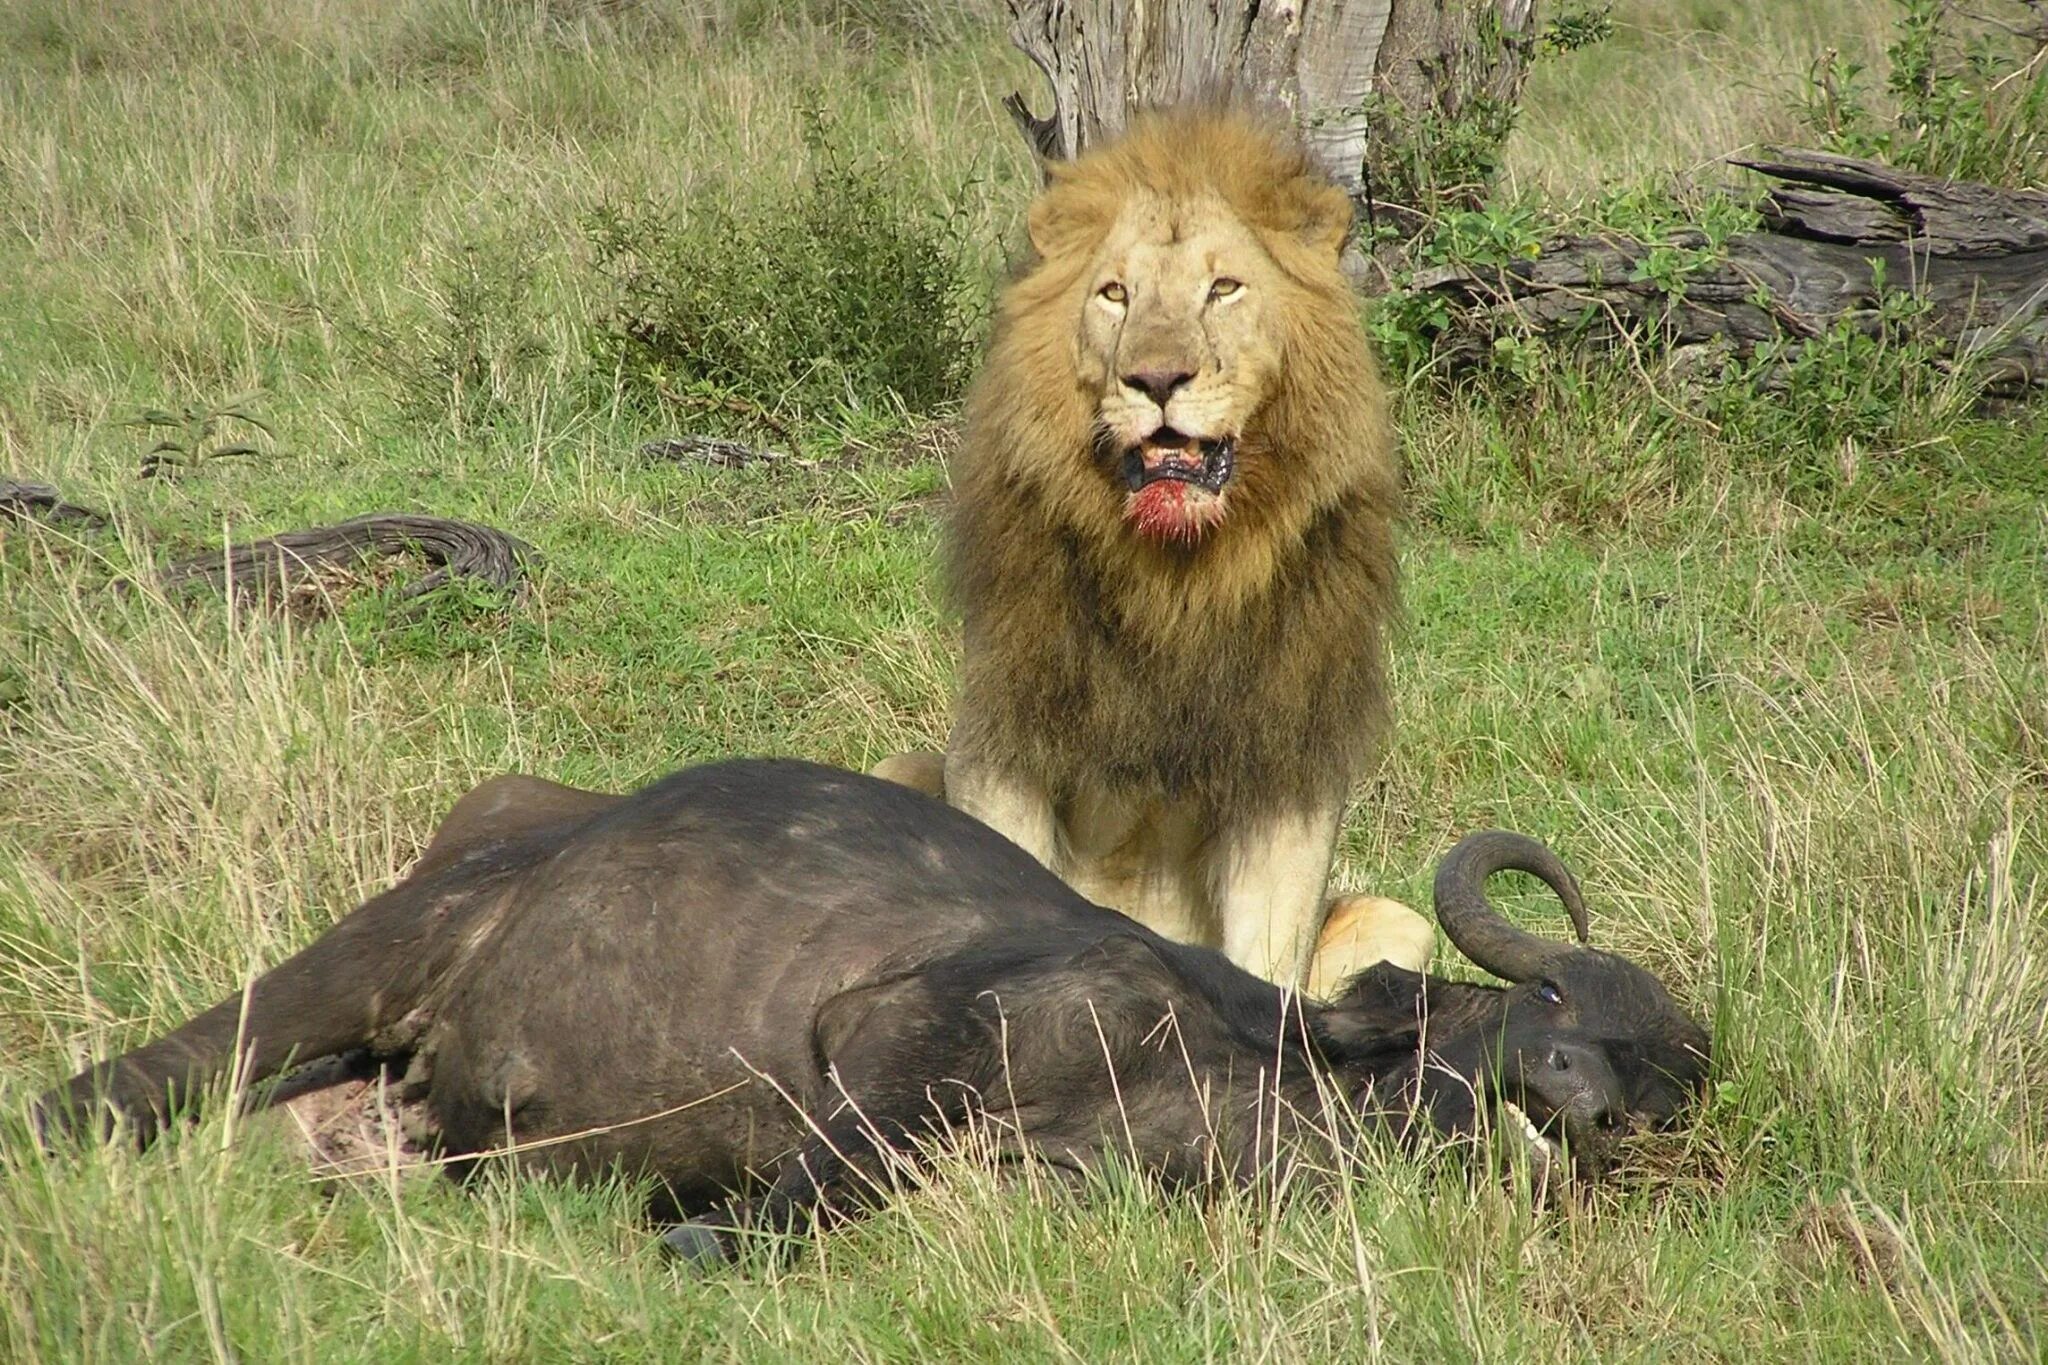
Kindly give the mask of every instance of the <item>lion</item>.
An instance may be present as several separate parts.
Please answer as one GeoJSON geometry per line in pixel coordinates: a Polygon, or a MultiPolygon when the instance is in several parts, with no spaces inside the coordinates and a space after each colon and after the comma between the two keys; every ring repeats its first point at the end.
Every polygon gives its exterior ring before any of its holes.
{"type": "MultiPolygon", "coordinates": [[[[1178,940],[1218,947],[1234,962],[1278,984],[1307,985],[1347,794],[1375,760],[1389,723],[1384,637],[1398,606],[1395,531],[1401,496],[1386,400],[1340,260],[1352,206],[1281,129],[1239,112],[1199,108],[1141,115],[1121,139],[1050,170],[1027,218],[1033,256],[1005,290],[954,463],[946,575],[963,623],[962,678],[945,756],[896,755],[875,771],[933,792],[1005,834],[1088,896],[1178,940]]],[[[1397,903],[1360,898],[1337,909],[1313,983],[1327,991],[1347,967],[1390,957],[1419,971],[1433,942],[1427,924],[1397,903]]]]}

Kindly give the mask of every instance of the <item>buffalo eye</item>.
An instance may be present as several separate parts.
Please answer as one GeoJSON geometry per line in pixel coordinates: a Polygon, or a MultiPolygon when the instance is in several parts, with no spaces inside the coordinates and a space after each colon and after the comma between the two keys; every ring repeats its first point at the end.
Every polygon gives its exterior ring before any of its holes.
{"type": "Polygon", "coordinates": [[[1113,304],[1121,305],[1127,302],[1128,296],[1126,288],[1121,282],[1112,281],[1103,285],[1098,291],[1099,297],[1113,304]]]}
{"type": "Polygon", "coordinates": [[[1547,980],[1538,982],[1535,989],[1536,998],[1544,1004],[1552,1006],[1561,1006],[1564,1002],[1564,997],[1562,992],[1556,984],[1547,980]]]}
{"type": "Polygon", "coordinates": [[[1227,277],[1220,277],[1211,283],[1209,291],[1209,299],[1213,301],[1227,298],[1238,293],[1244,287],[1240,281],[1227,277]]]}

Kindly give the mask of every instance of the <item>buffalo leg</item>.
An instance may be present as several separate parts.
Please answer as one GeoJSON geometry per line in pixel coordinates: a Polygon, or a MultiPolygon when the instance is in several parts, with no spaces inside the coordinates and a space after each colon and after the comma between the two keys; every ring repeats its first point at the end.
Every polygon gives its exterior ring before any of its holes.
{"type": "Polygon", "coordinates": [[[893,1167],[919,1159],[918,1143],[966,1120],[978,1103],[965,1084],[936,1089],[906,1078],[900,1059],[923,1053],[926,1073],[966,1078],[986,1069],[973,1039],[984,1035],[964,1024],[985,1002],[978,1000],[934,1000],[919,979],[905,978],[846,991],[821,1007],[812,1039],[831,1083],[846,1100],[829,1118],[811,1121],[811,1135],[783,1162],[766,1192],[682,1224],[663,1235],[664,1247],[693,1264],[708,1265],[733,1260],[743,1229],[779,1234],[786,1250],[794,1234],[811,1223],[828,1224],[855,1216],[888,1192],[893,1167]],[[962,1020],[960,1027],[934,1030],[934,1020],[962,1020]],[[934,1052],[948,1038],[954,1047],[934,1052]]]}
{"type": "Polygon", "coordinates": [[[39,1100],[36,1119],[41,1130],[111,1132],[116,1111],[130,1120],[138,1143],[147,1145],[170,1115],[184,1108],[196,1092],[240,1062],[247,1081],[267,1080],[293,1061],[305,1061],[362,1047],[388,1053],[408,1051],[418,1031],[407,1019],[465,944],[473,942],[508,873],[484,874],[460,868],[403,884],[367,902],[301,951],[256,979],[246,993],[229,997],[162,1038],[90,1068],[39,1100]]]}

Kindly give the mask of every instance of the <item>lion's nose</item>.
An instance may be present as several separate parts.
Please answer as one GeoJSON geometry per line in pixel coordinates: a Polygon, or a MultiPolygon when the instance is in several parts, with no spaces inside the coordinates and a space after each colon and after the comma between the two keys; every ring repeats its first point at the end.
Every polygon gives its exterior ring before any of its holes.
{"type": "Polygon", "coordinates": [[[1163,410],[1173,393],[1194,378],[1193,372],[1147,367],[1122,375],[1121,382],[1126,386],[1144,393],[1163,410]]]}

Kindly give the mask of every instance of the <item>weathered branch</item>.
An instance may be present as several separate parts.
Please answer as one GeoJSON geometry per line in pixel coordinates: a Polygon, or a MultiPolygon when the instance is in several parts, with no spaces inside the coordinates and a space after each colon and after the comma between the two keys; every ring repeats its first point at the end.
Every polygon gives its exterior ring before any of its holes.
{"type": "Polygon", "coordinates": [[[1912,241],[1934,256],[1995,257],[2048,249],[2048,193],[1943,179],[1834,154],[1790,149],[1750,158],[1734,158],[1734,163],[1789,183],[1773,187],[1764,203],[1765,222],[1774,232],[1816,240],[1860,244],[1912,241]]]}
{"type": "Polygon", "coordinates": [[[71,523],[90,529],[107,526],[107,518],[101,513],[63,501],[57,490],[52,486],[0,478],[0,516],[22,521],[37,520],[53,524],[71,523]]]}
{"type": "Polygon", "coordinates": [[[650,460],[679,463],[696,463],[724,469],[739,469],[754,465],[772,465],[791,464],[801,468],[817,468],[817,462],[802,459],[772,448],[752,446],[724,438],[684,435],[645,442],[639,448],[640,455],[650,460]]]}

